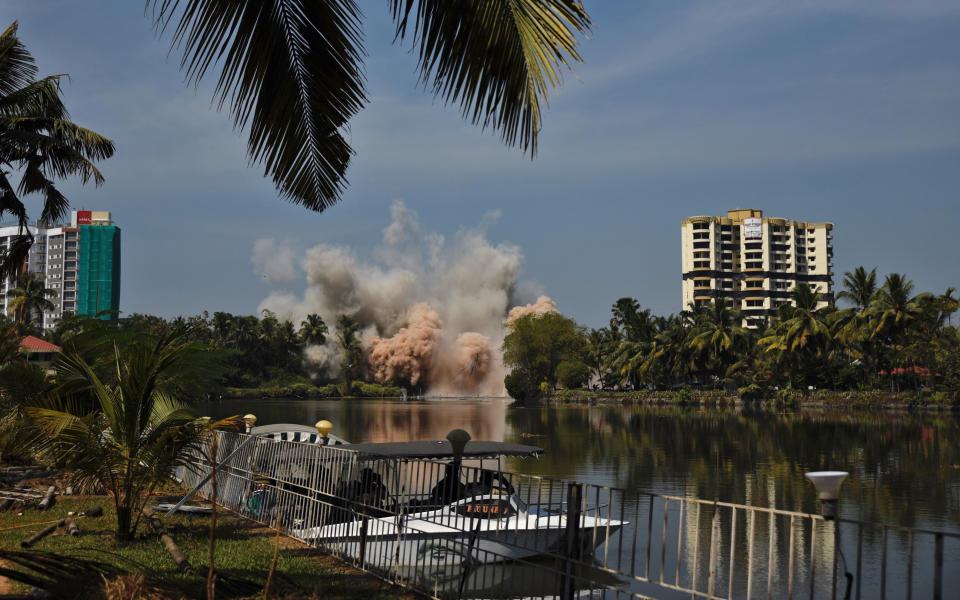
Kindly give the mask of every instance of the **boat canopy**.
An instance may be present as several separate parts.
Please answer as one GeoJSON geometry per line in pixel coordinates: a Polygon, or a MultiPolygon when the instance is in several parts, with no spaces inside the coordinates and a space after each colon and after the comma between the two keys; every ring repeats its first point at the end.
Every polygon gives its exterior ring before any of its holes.
{"type": "MultiPolygon", "coordinates": [[[[367,457],[382,458],[450,459],[455,458],[450,442],[445,440],[425,441],[362,443],[346,444],[339,447],[345,450],[353,450],[367,457]]],[[[518,457],[538,456],[545,451],[538,447],[512,443],[489,441],[468,441],[462,454],[463,458],[493,458],[501,456],[518,457]]]]}

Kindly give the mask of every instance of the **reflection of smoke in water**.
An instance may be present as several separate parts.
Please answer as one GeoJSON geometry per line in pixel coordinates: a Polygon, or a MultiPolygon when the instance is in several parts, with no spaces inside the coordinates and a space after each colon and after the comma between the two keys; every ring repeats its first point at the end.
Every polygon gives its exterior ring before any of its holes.
{"type": "MultiPolygon", "coordinates": [[[[439,234],[422,232],[416,216],[401,201],[393,202],[391,224],[383,230],[383,242],[372,261],[359,261],[348,248],[322,244],[309,249],[300,266],[306,272],[307,288],[301,297],[289,291],[273,291],[259,306],[298,324],[310,313],[319,314],[332,330],[326,345],[308,347],[304,356],[311,368],[337,375],[342,357],[332,332],[337,315],[349,314],[358,320],[369,374],[380,382],[404,381],[437,394],[503,394],[503,368],[500,350],[509,323],[523,314],[556,311],[556,303],[542,295],[533,304],[523,305],[536,295],[532,286],[518,280],[524,257],[518,247],[510,243],[490,244],[482,229],[461,229],[449,241],[439,234]]],[[[290,250],[272,240],[258,240],[254,261],[257,272],[273,282],[289,281],[289,271],[296,270],[290,250]],[[263,249],[278,248],[277,254],[267,256],[263,249]]]]}

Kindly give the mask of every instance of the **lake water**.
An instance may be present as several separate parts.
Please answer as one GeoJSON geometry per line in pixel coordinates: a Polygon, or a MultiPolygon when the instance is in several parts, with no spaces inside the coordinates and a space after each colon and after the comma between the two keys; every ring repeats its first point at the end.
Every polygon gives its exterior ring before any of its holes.
{"type": "MultiPolygon", "coordinates": [[[[283,422],[310,425],[323,418],[334,423],[333,433],[354,442],[441,439],[453,428],[464,428],[477,440],[507,441],[542,446],[547,452],[539,459],[510,459],[509,470],[622,488],[630,492],[649,492],[765,506],[816,513],[819,509],[813,487],[803,473],[816,470],[849,470],[850,477],[843,485],[839,510],[841,517],[960,533],[960,421],[955,415],[870,411],[802,410],[777,413],[715,408],[563,404],[538,407],[513,407],[506,398],[412,401],[384,400],[232,400],[213,403],[199,409],[215,417],[252,412],[258,416],[258,425],[283,422]]],[[[956,552],[950,551],[944,567],[956,576],[956,552]]]]}

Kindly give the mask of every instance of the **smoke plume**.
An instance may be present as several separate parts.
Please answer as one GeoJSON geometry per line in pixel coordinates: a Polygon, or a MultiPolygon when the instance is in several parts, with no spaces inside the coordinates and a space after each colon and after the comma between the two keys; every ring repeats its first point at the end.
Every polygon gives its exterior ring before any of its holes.
{"type": "Polygon", "coordinates": [[[518,319],[523,316],[530,314],[539,315],[558,312],[556,303],[547,296],[539,296],[534,304],[513,307],[509,312],[503,324],[508,328],[518,319]]]}
{"type": "MultiPolygon", "coordinates": [[[[531,304],[533,286],[519,279],[524,259],[517,245],[487,241],[484,229],[499,213],[487,214],[478,228],[462,228],[449,239],[438,233],[424,232],[415,214],[400,200],[391,206],[391,222],[383,231],[383,239],[370,260],[360,260],[349,248],[322,244],[307,250],[299,268],[305,273],[307,286],[302,295],[289,290],[272,291],[260,306],[298,324],[310,313],[319,314],[331,329],[331,339],[323,346],[308,346],[304,357],[312,369],[337,375],[343,355],[332,334],[338,315],[352,315],[360,323],[367,373],[380,382],[404,381],[434,394],[455,395],[470,394],[503,395],[503,368],[500,351],[508,323],[522,314],[556,311],[556,304],[544,295],[531,304]]],[[[257,265],[267,282],[288,281],[287,260],[270,261],[263,251],[275,247],[273,240],[257,240],[257,265]],[[277,275],[270,272],[272,265],[285,271],[277,275]]]]}

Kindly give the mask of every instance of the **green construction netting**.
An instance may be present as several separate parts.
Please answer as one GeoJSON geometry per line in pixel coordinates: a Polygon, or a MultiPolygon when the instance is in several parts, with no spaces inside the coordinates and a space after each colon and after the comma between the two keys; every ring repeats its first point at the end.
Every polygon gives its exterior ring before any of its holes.
{"type": "MultiPolygon", "coordinates": [[[[78,254],[77,314],[94,315],[104,310],[119,311],[120,279],[120,229],[115,226],[80,226],[78,254]]],[[[103,319],[116,318],[116,312],[99,317],[103,319]]]]}

